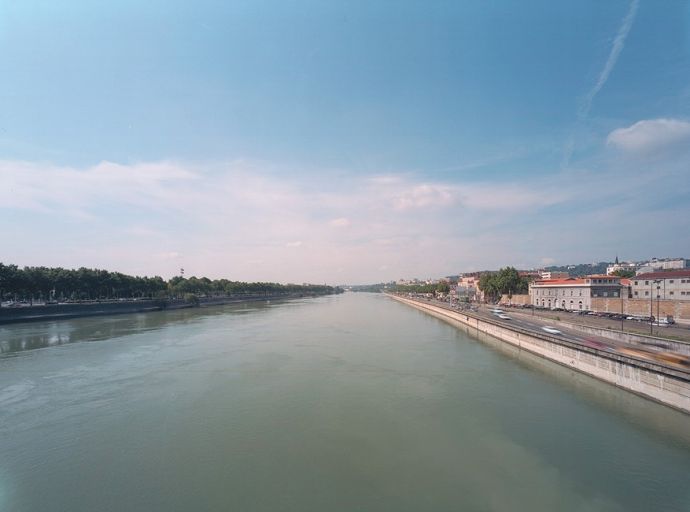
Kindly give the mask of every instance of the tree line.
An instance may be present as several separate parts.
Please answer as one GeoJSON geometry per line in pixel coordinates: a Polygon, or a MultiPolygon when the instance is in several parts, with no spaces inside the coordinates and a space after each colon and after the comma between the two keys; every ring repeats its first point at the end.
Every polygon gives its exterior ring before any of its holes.
{"type": "Polygon", "coordinates": [[[450,286],[448,282],[441,282],[433,284],[421,284],[395,285],[392,291],[399,293],[435,294],[436,292],[443,293],[449,293],[450,289],[450,286]]]}
{"type": "Polygon", "coordinates": [[[54,301],[77,300],[108,300],[146,298],[168,298],[189,296],[225,296],[243,294],[263,294],[268,295],[301,293],[306,294],[320,294],[340,293],[340,289],[325,285],[302,285],[265,282],[243,282],[224,279],[212,280],[205,277],[195,277],[185,278],[179,275],[167,281],[159,276],[149,277],[132,276],[107,270],[82,268],[72,269],[45,267],[28,267],[20,268],[16,265],[0,263],[0,300],[54,301]]]}
{"type": "Polygon", "coordinates": [[[518,271],[513,267],[505,267],[496,272],[487,272],[481,275],[478,285],[479,289],[485,294],[485,298],[490,301],[496,300],[505,294],[510,295],[525,294],[528,292],[529,282],[527,278],[520,276],[518,271]]]}

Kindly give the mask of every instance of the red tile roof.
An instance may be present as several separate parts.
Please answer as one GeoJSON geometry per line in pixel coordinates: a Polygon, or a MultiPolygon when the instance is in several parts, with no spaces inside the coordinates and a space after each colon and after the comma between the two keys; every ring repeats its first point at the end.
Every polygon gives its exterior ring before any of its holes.
{"type": "Polygon", "coordinates": [[[614,281],[610,283],[605,284],[613,285],[618,284],[620,279],[616,276],[600,275],[592,275],[581,278],[567,278],[561,279],[539,280],[534,282],[535,285],[544,286],[576,285],[581,285],[594,284],[596,283],[587,283],[586,280],[599,279],[610,279],[614,281]]]}
{"type": "Polygon", "coordinates": [[[642,274],[636,276],[631,279],[638,280],[660,279],[679,278],[685,278],[690,277],[690,269],[685,270],[678,270],[660,271],[642,274]]]}
{"type": "Polygon", "coordinates": [[[567,278],[563,279],[538,280],[533,283],[536,285],[572,285],[585,284],[585,280],[581,278],[567,278]]]}

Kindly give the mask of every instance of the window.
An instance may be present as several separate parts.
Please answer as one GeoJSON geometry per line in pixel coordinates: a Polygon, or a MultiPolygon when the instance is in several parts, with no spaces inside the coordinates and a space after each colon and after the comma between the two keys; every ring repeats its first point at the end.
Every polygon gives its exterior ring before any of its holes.
{"type": "Polygon", "coordinates": [[[670,291],[669,294],[670,295],[674,295],[674,291],[670,291]]]}
{"type": "Polygon", "coordinates": [[[649,294],[649,292],[647,291],[645,291],[645,296],[648,296],[649,294]]]}
{"type": "Polygon", "coordinates": [[[638,296],[638,291],[635,291],[634,294],[636,296],[638,296]]]}
{"type": "Polygon", "coordinates": [[[669,283],[672,284],[674,283],[674,280],[669,280],[669,283]]]}
{"type": "Polygon", "coordinates": [[[649,285],[649,281],[645,281],[644,285],[645,283],[645,285],[649,285]]]}
{"type": "Polygon", "coordinates": [[[637,285],[638,285],[638,281],[634,281],[634,284],[637,285]]]}

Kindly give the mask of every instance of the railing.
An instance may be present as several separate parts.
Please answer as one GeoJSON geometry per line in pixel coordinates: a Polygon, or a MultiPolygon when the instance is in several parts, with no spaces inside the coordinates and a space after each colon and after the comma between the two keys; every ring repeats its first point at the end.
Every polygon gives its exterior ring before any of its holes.
{"type": "Polygon", "coordinates": [[[597,349],[583,344],[558,337],[512,325],[506,325],[489,318],[481,317],[470,312],[450,308],[444,303],[428,300],[422,300],[406,297],[399,297],[404,300],[415,302],[421,305],[430,305],[460,315],[517,333],[526,335],[568,348],[583,352],[587,352],[594,355],[636,367],[659,372],[665,375],[671,375],[679,379],[690,382],[690,369],[686,370],[656,362],[652,362],[644,359],[597,349]]]}

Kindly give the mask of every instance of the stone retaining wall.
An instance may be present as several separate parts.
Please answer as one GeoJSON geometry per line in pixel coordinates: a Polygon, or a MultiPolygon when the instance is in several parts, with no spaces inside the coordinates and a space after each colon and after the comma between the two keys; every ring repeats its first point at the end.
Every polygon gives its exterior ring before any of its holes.
{"type": "Polygon", "coordinates": [[[690,413],[690,373],[666,369],[656,364],[639,361],[625,356],[602,351],[568,342],[557,337],[525,332],[517,328],[509,328],[500,324],[463,312],[451,311],[441,307],[396,296],[388,295],[392,298],[452,323],[457,322],[471,327],[517,347],[635,393],[688,413],[690,413]]]}

